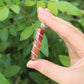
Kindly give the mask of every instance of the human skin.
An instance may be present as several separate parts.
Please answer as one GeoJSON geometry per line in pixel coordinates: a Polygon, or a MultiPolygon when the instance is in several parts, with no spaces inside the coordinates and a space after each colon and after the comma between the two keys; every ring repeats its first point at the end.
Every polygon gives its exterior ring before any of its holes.
{"type": "Polygon", "coordinates": [[[38,17],[41,22],[42,22],[47,26],[57,33],[64,41],[68,49],[70,60],[71,65],[70,67],[66,67],[60,66],[58,65],[43,59],[40,59],[33,61],[30,60],[27,64],[27,67],[30,68],[34,69],[38,71],[51,79],[59,83],[60,84],[84,84],[84,34],[77,29],[71,24],[63,20],[62,19],[55,16],[51,14],[51,13],[48,9],[44,9],[40,7],[39,6],[37,13],[38,11],[38,17]]]}

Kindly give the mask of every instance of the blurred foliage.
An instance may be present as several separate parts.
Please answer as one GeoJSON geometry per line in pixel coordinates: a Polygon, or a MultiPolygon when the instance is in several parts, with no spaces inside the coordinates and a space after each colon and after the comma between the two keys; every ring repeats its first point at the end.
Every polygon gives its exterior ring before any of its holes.
{"type": "MultiPolygon", "coordinates": [[[[40,22],[37,17],[37,7],[48,8],[54,15],[64,19],[65,20],[71,23],[77,28],[83,32],[84,32],[84,1],[82,0],[0,0],[0,84],[57,84],[57,83],[50,79],[44,76],[40,73],[32,69],[26,68],[26,64],[30,59],[30,55],[33,42],[35,36],[36,28],[40,26],[40,22]]],[[[38,58],[40,59],[41,58],[46,59],[55,63],[59,65],[66,66],[70,66],[70,60],[68,55],[68,51],[64,43],[60,37],[53,31],[51,29],[47,28],[44,35],[44,40],[43,38],[42,44],[38,58]]]]}

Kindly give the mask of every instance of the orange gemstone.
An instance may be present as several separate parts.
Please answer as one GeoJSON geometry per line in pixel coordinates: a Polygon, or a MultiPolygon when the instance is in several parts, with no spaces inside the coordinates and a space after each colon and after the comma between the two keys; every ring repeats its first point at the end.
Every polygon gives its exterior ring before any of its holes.
{"type": "Polygon", "coordinates": [[[30,57],[32,61],[36,60],[37,58],[37,56],[32,53],[31,52],[31,57],[30,57]]]}
{"type": "Polygon", "coordinates": [[[33,46],[32,50],[37,56],[39,52],[39,48],[38,50],[35,46],[33,46]]]}
{"type": "Polygon", "coordinates": [[[31,60],[36,60],[38,58],[39,50],[41,46],[41,42],[43,38],[43,34],[45,30],[46,29],[42,29],[40,26],[39,28],[38,26],[37,31],[34,42],[31,54],[31,60]]]}
{"type": "Polygon", "coordinates": [[[44,37],[41,37],[37,32],[35,37],[41,44],[41,42],[43,38],[44,37]]]}
{"type": "Polygon", "coordinates": [[[42,36],[45,31],[45,29],[43,29],[40,27],[38,27],[37,30],[42,36]]]}
{"type": "Polygon", "coordinates": [[[41,45],[35,38],[34,43],[38,48],[40,48],[41,45]]]}

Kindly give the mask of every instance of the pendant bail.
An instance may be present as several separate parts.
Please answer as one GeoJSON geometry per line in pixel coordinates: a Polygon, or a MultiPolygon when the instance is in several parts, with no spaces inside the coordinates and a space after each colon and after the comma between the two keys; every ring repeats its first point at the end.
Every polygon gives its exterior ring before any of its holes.
{"type": "Polygon", "coordinates": [[[45,24],[43,23],[41,23],[41,28],[45,29],[43,28],[45,28],[45,24]]]}

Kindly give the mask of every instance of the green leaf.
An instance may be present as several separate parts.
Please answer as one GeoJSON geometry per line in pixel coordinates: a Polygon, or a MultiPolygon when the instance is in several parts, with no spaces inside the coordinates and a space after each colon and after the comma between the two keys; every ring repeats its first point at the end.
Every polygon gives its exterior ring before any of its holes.
{"type": "Polygon", "coordinates": [[[28,0],[26,0],[25,3],[26,6],[32,6],[36,4],[36,2],[28,0]]]}
{"type": "MultiPolygon", "coordinates": [[[[56,39],[54,44],[52,44],[52,52],[54,57],[55,57],[61,54],[64,54],[64,51],[65,49],[62,42],[60,42],[57,40],[56,39]],[[57,41],[59,42],[56,42],[57,41]]],[[[56,37],[56,36],[55,35],[55,37],[56,37]]],[[[57,39],[58,39],[58,38],[57,37],[57,39]]]]}
{"type": "Polygon", "coordinates": [[[4,29],[8,29],[11,24],[11,21],[8,19],[4,20],[6,21],[0,22],[0,30],[1,28],[0,32],[4,29]]]}
{"type": "Polygon", "coordinates": [[[0,0],[0,6],[4,6],[3,0],[0,0]]]}
{"type": "Polygon", "coordinates": [[[37,8],[41,7],[44,8],[45,8],[45,5],[47,5],[43,2],[37,2],[37,8]]]}
{"type": "Polygon", "coordinates": [[[13,6],[8,7],[16,13],[19,14],[20,10],[20,7],[17,5],[11,5],[13,6]]]}
{"type": "Polygon", "coordinates": [[[0,45],[0,52],[2,52],[7,49],[7,48],[9,45],[9,43],[7,42],[1,42],[0,45]]]}
{"type": "Polygon", "coordinates": [[[29,40],[24,40],[26,41],[19,42],[18,45],[18,51],[26,47],[26,45],[29,45],[29,40]]]}
{"type": "Polygon", "coordinates": [[[48,9],[55,15],[59,14],[58,13],[58,10],[56,4],[54,3],[48,3],[48,9]]]}
{"type": "Polygon", "coordinates": [[[4,76],[0,71],[0,84],[9,84],[8,80],[4,77],[4,76]]]}
{"type": "Polygon", "coordinates": [[[2,68],[6,68],[10,66],[11,65],[10,58],[10,54],[6,54],[8,55],[3,55],[1,59],[0,60],[0,65],[2,68]]]}
{"type": "Polygon", "coordinates": [[[57,81],[51,80],[49,80],[51,81],[51,84],[59,84],[55,82],[57,81]]]}
{"type": "Polygon", "coordinates": [[[23,56],[25,57],[30,53],[32,48],[32,44],[30,44],[24,48],[23,49],[23,56]]]}
{"type": "Polygon", "coordinates": [[[38,20],[36,20],[34,24],[35,29],[34,30],[33,39],[35,39],[35,35],[37,31],[37,29],[40,25],[42,23],[38,20]]]}
{"type": "Polygon", "coordinates": [[[80,23],[84,29],[84,19],[83,17],[80,21],[80,23]]]}
{"type": "Polygon", "coordinates": [[[2,58],[2,54],[0,54],[0,58],[2,58]]]}
{"type": "Polygon", "coordinates": [[[60,13],[62,14],[58,14],[58,18],[59,17],[67,21],[77,21],[74,17],[70,15],[65,13],[60,13]]]}
{"type": "Polygon", "coordinates": [[[35,28],[39,27],[41,23],[39,20],[36,20],[34,24],[35,28]]]}
{"type": "Polygon", "coordinates": [[[46,80],[44,76],[41,74],[37,72],[29,72],[29,75],[32,80],[36,82],[36,84],[45,84],[46,80]]]}
{"type": "Polygon", "coordinates": [[[0,21],[2,21],[6,19],[7,19],[7,18],[9,14],[9,9],[6,7],[0,7],[0,21]]]}
{"type": "Polygon", "coordinates": [[[9,33],[8,30],[9,29],[4,29],[6,30],[2,30],[0,33],[1,41],[6,42],[8,38],[9,33]]]}
{"type": "Polygon", "coordinates": [[[65,66],[69,67],[70,65],[70,60],[69,56],[61,55],[59,55],[59,58],[62,64],[65,66]]]}
{"type": "Polygon", "coordinates": [[[21,41],[24,40],[28,39],[33,33],[33,31],[34,31],[32,26],[25,28],[22,33],[21,32],[20,39],[21,41]]]}
{"type": "Polygon", "coordinates": [[[62,12],[66,12],[71,14],[74,15],[83,15],[83,13],[77,8],[70,3],[65,1],[60,1],[56,3],[58,9],[62,11],[62,12]]]}
{"type": "Polygon", "coordinates": [[[0,72],[3,72],[3,69],[0,65],[0,72]]]}
{"type": "Polygon", "coordinates": [[[14,3],[18,5],[22,3],[22,1],[18,0],[13,0],[13,4],[14,3]]]}
{"type": "Polygon", "coordinates": [[[16,36],[17,36],[17,30],[16,26],[11,26],[13,27],[9,28],[9,31],[11,35],[16,36]]]}
{"type": "Polygon", "coordinates": [[[49,53],[48,46],[48,41],[46,35],[44,34],[42,42],[41,47],[40,49],[43,54],[48,57],[49,53]]]}
{"type": "Polygon", "coordinates": [[[5,1],[5,3],[10,5],[11,3],[12,5],[12,1],[10,0],[3,0],[4,3],[5,1]]]}
{"type": "Polygon", "coordinates": [[[50,1],[55,3],[59,1],[60,0],[50,0],[50,1]]]}
{"type": "Polygon", "coordinates": [[[24,29],[28,26],[28,22],[24,20],[23,20],[19,22],[18,22],[17,26],[17,30],[20,31],[24,29]]]}
{"type": "Polygon", "coordinates": [[[39,51],[38,58],[39,59],[41,59],[41,53],[39,51]]]}
{"type": "Polygon", "coordinates": [[[12,66],[11,66],[5,69],[4,71],[4,75],[7,77],[11,77],[19,73],[20,69],[21,69],[20,66],[14,65],[12,66]]]}
{"type": "Polygon", "coordinates": [[[28,79],[21,79],[19,82],[19,84],[28,84],[28,79]]]}

